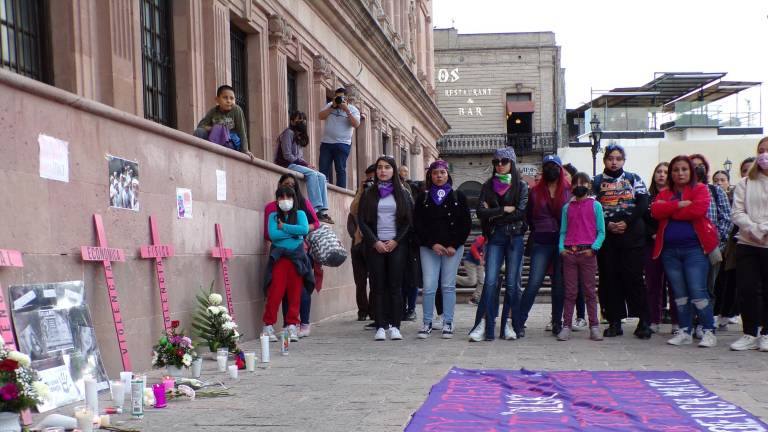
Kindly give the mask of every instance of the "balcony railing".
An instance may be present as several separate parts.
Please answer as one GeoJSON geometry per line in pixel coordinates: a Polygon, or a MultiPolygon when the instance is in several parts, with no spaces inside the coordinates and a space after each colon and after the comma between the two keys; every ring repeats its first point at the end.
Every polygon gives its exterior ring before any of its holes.
{"type": "Polygon", "coordinates": [[[437,147],[441,155],[458,154],[491,154],[500,147],[509,146],[513,147],[518,156],[534,154],[542,154],[555,153],[557,149],[557,133],[533,133],[531,134],[455,134],[442,136],[437,142],[437,147]]]}

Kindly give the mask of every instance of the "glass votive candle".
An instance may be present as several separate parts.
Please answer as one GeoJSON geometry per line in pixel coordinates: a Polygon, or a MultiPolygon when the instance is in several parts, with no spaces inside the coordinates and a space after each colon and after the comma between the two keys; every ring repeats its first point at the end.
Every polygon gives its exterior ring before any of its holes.
{"type": "Polygon", "coordinates": [[[230,365],[228,368],[228,370],[230,378],[235,379],[239,378],[238,377],[238,366],[236,365],[230,365]]]}
{"type": "Polygon", "coordinates": [[[192,377],[195,378],[200,378],[202,369],[203,362],[203,358],[198,358],[193,361],[191,365],[191,369],[192,377]]]}
{"type": "Polygon", "coordinates": [[[175,380],[174,378],[169,376],[165,376],[162,381],[162,385],[163,384],[166,391],[173,390],[175,385],[175,380]]]}
{"type": "Polygon", "coordinates": [[[153,384],[152,388],[155,399],[155,408],[163,408],[167,406],[166,399],[166,388],[164,384],[153,384]]]}
{"type": "Polygon", "coordinates": [[[125,389],[123,381],[119,380],[114,380],[110,382],[111,398],[115,407],[123,407],[125,399],[125,389]]]}
{"type": "Polygon", "coordinates": [[[227,356],[218,355],[216,360],[217,360],[218,371],[221,372],[226,372],[227,370],[227,356]]]}
{"type": "Polygon", "coordinates": [[[248,371],[255,371],[256,359],[256,353],[254,352],[246,352],[244,355],[245,359],[246,369],[248,371]]]}
{"type": "Polygon", "coordinates": [[[92,432],[93,430],[94,413],[89,406],[85,405],[79,405],[81,406],[76,406],[74,412],[78,427],[82,432],[92,432]]]}

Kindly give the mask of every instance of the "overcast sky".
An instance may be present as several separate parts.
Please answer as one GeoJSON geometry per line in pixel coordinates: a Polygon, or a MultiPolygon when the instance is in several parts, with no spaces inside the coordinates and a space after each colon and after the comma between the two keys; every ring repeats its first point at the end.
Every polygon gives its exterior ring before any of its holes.
{"type": "MultiPolygon", "coordinates": [[[[433,25],[438,28],[454,27],[461,33],[479,33],[553,31],[562,50],[561,66],[566,70],[566,106],[573,109],[590,100],[590,88],[606,90],[616,87],[641,85],[653,79],[653,72],[728,72],[725,80],[762,81],[763,125],[767,125],[768,97],[768,0],[584,0],[580,1],[548,0],[521,1],[517,0],[433,0],[433,25]]],[[[752,111],[760,110],[759,94],[753,91],[752,111]]]]}

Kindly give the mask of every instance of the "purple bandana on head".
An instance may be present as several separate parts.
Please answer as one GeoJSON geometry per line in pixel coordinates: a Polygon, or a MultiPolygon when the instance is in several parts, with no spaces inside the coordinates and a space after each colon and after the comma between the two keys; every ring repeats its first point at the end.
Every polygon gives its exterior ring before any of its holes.
{"type": "Polygon", "coordinates": [[[432,185],[430,188],[429,193],[431,198],[436,205],[441,205],[444,200],[452,190],[452,186],[449,182],[441,186],[432,185]]]}
{"type": "Polygon", "coordinates": [[[449,166],[447,162],[443,160],[439,159],[432,162],[428,168],[429,170],[438,169],[443,169],[448,170],[449,166]]]}
{"type": "Polygon", "coordinates": [[[509,184],[502,182],[499,178],[495,177],[492,179],[492,183],[493,189],[498,195],[502,196],[508,191],[511,186],[511,184],[509,184]]]}
{"type": "Polygon", "coordinates": [[[394,185],[392,181],[387,181],[389,182],[380,182],[378,185],[378,189],[380,197],[381,198],[385,198],[393,193],[394,189],[394,185]]]}

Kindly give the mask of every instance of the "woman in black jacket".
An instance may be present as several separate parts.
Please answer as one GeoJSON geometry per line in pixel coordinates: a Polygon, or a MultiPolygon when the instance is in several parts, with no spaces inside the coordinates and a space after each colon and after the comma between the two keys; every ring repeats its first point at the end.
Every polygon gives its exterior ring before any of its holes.
{"type": "Polygon", "coordinates": [[[403,271],[406,265],[408,254],[408,235],[411,229],[413,202],[411,196],[404,188],[397,174],[397,164],[391,156],[380,156],[376,162],[376,173],[373,185],[364,192],[360,201],[358,217],[358,225],[362,233],[366,258],[373,292],[375,297],[375,317],[377,331],[374,340],[385,340],[388,335],[391,340],[401,340],[402,336],[399,330],[403,311],[403,298],[401,289],[403,271]]]}
{"type": "Polygon", "coordinates": [[[442,338],[452,338],[454,333],[453,318],[456,299],[455,287],[457,271],[463,255],[464,244],[469,234],[471,226],[471,216],[464,193],[452,189],[452,181],[448,173],[448,164],[442,160],[437,160],[430,165],[426,175],[426,191],[421,192],[416,199],[414,214],[414,227],[419,249],[423,278],[423,326],[417,335],[424,340],[432,333],[432,321],[436,293],[439,283],[441,287],[443,303],[443,315],[442,338]]]}
{"type": "MultiPolygon", "coordinates": [[[[480,194],[477,214],[480,219],[484,237],[488,239],[485,255],[486,269],[484,287],[478,307],[474,327],[469,336],[471,341],[494,340],[495,317],[498,313],[499,286],[498,281],[502,264],[506,262],[506,279],[505,308],[509,307],[513,318],[519,317],[520,301],[519,286],[523,252],[523,235],[527,228],[525,223],[526,209],[528,201],[528,186],[520,177],[516,167],[516,154],[510,146],[497,150],[492,161],[494,172],[493,176],[483,184],[480,194]]],[[[521,324],[505,319],[499,336],[505,339],[515,339],[521,324]]]]}

